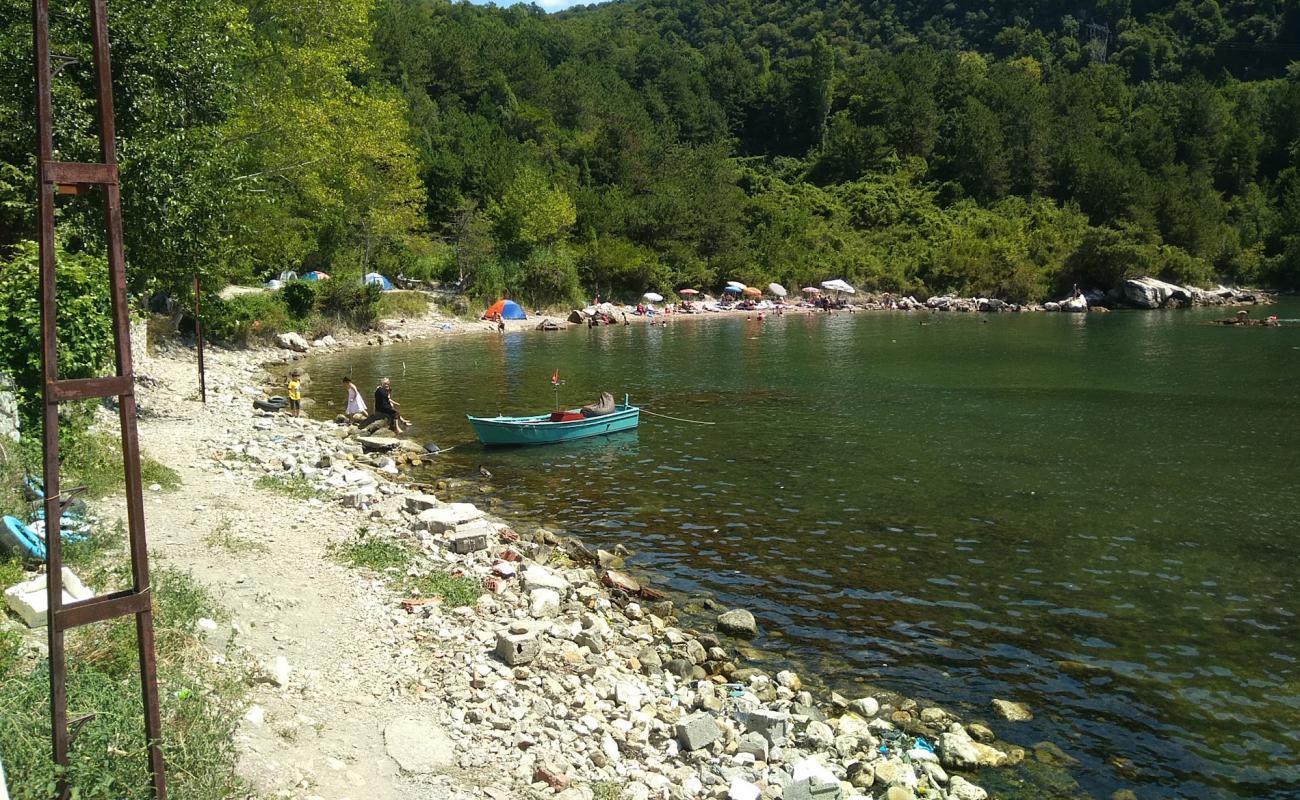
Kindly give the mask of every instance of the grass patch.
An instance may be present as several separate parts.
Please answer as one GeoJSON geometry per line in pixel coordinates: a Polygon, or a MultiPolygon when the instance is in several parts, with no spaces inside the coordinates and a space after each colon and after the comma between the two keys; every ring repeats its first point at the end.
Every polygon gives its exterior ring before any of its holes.
{"type": "MultiPolygon", "coordinates": [[[[237,674],[211,666],[195,631],[198,617],[217,615],[211,596],[187,573],[163,567],[154,570],[153,580],[160,693],[169,784],[173,796],[198,800],[215,800],[244,795],[245,789],[235,774],[234,738],[242,689],[237,674]]],[[[68,777],[74,797],[137,800],[149,797],[133,621],[125,619],[79,628],[68,635],[69,718],[91,713],[95,715],[82,729],[72,748],[68,777]]],[[[0,741],[5,742],[5,763],[14,797],[50,797],[56,772],[49,760],[48,669],[45,661],[24,669],[13,655],[22,641],[12,642],[12,632],[0,633],[0,741]]]]}
{"type": "Polygon", "coordinates": [[[269,547],[262,541],[235,533],[231,520],[222,520],[213,530],[204,537],[204,543],[213,550],[222,550],[234,553],[255,553],[259,554],[269,552],[269,547]]]}
{"type": "Polygon", "coordinates": [[[319,497],[320,493],[312,482],[305,477],[300,476],[271,475],[267,474],[258,478],[254,485],[259,489],[270,490],[291,498],[301,500],[307,500],[319,497]]]}
{"type": "Polygon", "coordinates": [[[181,475],[174,469],[157,461],[150,457],[141,455],[141,469],[142,483],[146,489],[155,484],[159,485],[163,491],[173,491],[182,485],[181,475]]]}
{"type": "Polygon", "coordinates": [[[377,316],[382,319],[388,319],[422,317],[427,313],[429,305],[428,297],[424,293],[416,291],[389,291],[382,294],[377,305],[377,316]]]}
{"type": "Polygon", "coordinates": [[[367,568],[377,572],[382,572],[392,569],[406,569],[412,561],[412,553],[409,548],[394,540],[369,536],[363,528],[357,538],[335,547],[333,552],[336,558],[347,566],[367,568]]]}
{"type": "Polygon", "coordinates": [[[407,578],[403,585],[407,593],[425,597],[441,596],[446,606],[451,608],[473,605],[482,593],[482,587],[479,581],[466,577],[455,577],[443,572],[434,572],[427,575],[407,578]]]}

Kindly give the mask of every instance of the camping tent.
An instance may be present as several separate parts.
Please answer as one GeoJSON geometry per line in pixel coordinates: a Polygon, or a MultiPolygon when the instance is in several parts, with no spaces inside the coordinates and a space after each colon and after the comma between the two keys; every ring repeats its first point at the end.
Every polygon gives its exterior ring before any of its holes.
{"type": "Polygon", "coordinates": [[[380,286],[383,291],[392,290],[394,287],[393,283],[387,278],[378,273],[371,272],[365,275],[361,281],[365,284],[371,284],[380,286]]]}
{"type": "Polygon", "coordinates": [[[484,319],[493,319],[522,320],[527,318],[525,312],[516,302],[506,299],[502,299],[493,304],[484,314],[484,319]]]}

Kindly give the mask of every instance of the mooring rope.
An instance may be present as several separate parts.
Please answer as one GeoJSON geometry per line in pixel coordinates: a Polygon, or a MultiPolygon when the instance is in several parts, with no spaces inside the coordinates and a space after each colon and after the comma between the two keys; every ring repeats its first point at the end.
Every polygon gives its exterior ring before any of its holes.
{"type": "Polygon", "coordinates": [[[675,417],[658,413],[642,408],[640,412],[653,416],[675,421],[686,423],[704,425],[713,425],[717,424],[716,422],[700,421],[675,417]]]}

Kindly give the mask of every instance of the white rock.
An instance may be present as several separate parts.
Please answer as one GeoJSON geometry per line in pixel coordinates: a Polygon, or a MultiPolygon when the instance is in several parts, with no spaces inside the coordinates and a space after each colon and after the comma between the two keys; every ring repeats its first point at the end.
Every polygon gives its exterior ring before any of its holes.
{"type": "Polygon", "coordinates": [[[551,617],[558,613],[560,606],[560,595],[555,589],[541,587],[529,590],[529,613],[535,618],[542,618],[551,617]]]}
{"type": "Polygon", "coordinates": [[[265,711],[259,706],[253,704],[244,715],[243,719],[254,726],[259,727],[263,725],[265,717],[265,711]]]}
{"type": "Polygon", "coordinates": [[[286,687],[289,682],[292,670],[287,660],[284,656],[277,656],[273,661],[270,672],[273,683],[279,687],[286,687]]]}
{"type": "Polygon", "coordinates": [[[879,711],[879,703],[874,697],[863,697],[849,703],[849,709],[866,718],[874,717],[879,711]]]}
{"type": "Polygon", "coordinates": [[[955,800],[986,800],[988,794],[984,789],[971,783],[960,775],[955,775],[950,778],[948,791],[949,797],[955,800]]]}
{"type": "Polygon", "coordinates": [[[758,800],[763,791],[755,784],[737,777],[732,781],[728,790],[728,800],[758,800]]]}

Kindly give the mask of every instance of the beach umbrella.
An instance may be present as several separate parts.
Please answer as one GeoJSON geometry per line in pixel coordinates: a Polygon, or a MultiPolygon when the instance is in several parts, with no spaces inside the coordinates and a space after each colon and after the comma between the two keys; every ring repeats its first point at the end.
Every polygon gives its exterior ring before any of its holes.
{"type": "Polygon", "coordinates": [[[684,296],[694,296],[699,294],[698,290],[687,288],[678,290],[677,294],[684,296]]]}
{"type": "Polygon", "coordinates": [[[834,279],[821,282],[821,286],[825,289],[833,291],[853,294],[857,291],[851,285],[841,279],[834,279]]]}
{"type": "Polygon", "coordinates": [[[646,292],[643,296],[644,299],[653,303],[662,302],[664,298],[660,294],[653,292],[646,292]]]}
{"type": "Polygon", "coordinates": [[[820,289],[816,287],[803,287],[801,291],[805,294],[813,295],[821,293],[820,289]]]}
{"type": "Polygon", "coordinates": [[[734,288],[738,290],[743,290],[746,288],[746,284],[736,281],[728,281],[726,286],[730,288],[734,288]]]}
{"type": "Polygon", "coordinates": [[[785,298],[788,293],[785,287],[777,283],[769,283],[768,288],[769,292],[775,296],[785,298]]]}
{"type": "Polygon", "coordinates": [[[723,291],[728,294],[739,294],[743,291],[741,287],[732,286],[728,285],[730,286],[725,287],[723,291]]]}
{"type": "Polygon", "coordinates": [[[745,287],[742,291],[743,295],[754,297],[762,297],[762,291],[755,287],[745,287]]]}

